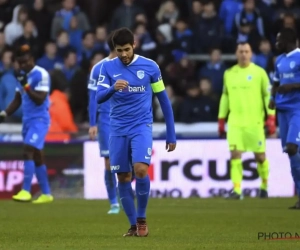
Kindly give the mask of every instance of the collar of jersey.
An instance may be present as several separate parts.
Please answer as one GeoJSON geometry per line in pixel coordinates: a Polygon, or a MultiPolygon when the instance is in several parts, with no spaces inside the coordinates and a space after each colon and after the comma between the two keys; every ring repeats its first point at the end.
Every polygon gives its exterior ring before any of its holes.
{"type": "Polygon", "coordinates": [[[133,59],[131,63],[126,66],[129,66],[135,62],[139,57],[140,56],[135,54],[133,59]]]}
{"type": "Polygon", "coordinates": [[[287,54],[286,56],[289,57],[293,55],[295,53],[300,52],[300,49],[298,48],[295,49],[287,54]]]}

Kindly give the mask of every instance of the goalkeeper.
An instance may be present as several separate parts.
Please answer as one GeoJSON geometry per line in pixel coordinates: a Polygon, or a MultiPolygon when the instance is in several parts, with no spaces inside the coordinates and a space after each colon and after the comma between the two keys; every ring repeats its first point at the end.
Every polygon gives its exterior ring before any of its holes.
{"type": "Polygon", "coordinates": [[[218,117],[219,121],[219,134],[222,138],[226,135],[225,130],[225,120],[228,118],[227,140],[229,145],[231,157],[230,166],[230,174],[233,185],[233,190],[228,198],[233,199],[243,199],[241,184],[243,177],[243,167],[241,157],[243,152],[253,152],[257,163],[257,170],[262,182],[261,183],[259,196],[262,198],[268,198],[268,193],[267,188],[268,184],[269,164],[265,154],[265,133],[264,126],[265,116],[267,112],[266,124],[268,135],[272,135],[276,133],[275,111],[268,108],[270,96],[269,90],[270,88],[269,79],[264,69],[252,63],[251,64],[252,53],[251,46],[247,43],[237,44],[236,54],[238,63],[224,72],[224,87],[219,109],[219,113],[218,117]]]}

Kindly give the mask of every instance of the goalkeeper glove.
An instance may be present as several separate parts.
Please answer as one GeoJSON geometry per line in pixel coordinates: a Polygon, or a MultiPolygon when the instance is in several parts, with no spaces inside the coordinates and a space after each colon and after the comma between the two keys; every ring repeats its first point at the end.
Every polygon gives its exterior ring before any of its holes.
{"type": "Polygon", "coordinates": [[[3,123],[5,120],[5,118],[7,115],[5,111],[1,111],[0,114],[0,123],[3,123]]]}
{"type": "Polygon", "coordinates": [[[26,87],[25,86],[27,83],[27,74],[24,72],[20,71],[16,71],[15,70],[14,75],[18,81],[19,81],[22,86],[22,87],[26,87]]]}
{"type": "Polygon", "coordinates": [[[226,137],[225,124],[225,119],[219,119],[218,122],[218,129],[219,137],[223,138],[226,137]]]}
{"type": "Polygon", "coordinates": [[[276,119],[275,115],[268,115],[265,125],[267,129],[267,134],[269,135],[273,135],[276,131],[276,119]]]}

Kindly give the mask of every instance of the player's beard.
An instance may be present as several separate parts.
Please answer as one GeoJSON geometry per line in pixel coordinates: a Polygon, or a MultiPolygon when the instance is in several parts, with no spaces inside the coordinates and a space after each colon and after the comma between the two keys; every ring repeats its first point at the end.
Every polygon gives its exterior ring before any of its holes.
{"type": "Polygon", "coordinates": [[[129,65],[132,61],[134,57],[134,52],[133,55],[130,57],[126,57],[122,58],[122,56],[120,59],[124,65],[129,65]]]}

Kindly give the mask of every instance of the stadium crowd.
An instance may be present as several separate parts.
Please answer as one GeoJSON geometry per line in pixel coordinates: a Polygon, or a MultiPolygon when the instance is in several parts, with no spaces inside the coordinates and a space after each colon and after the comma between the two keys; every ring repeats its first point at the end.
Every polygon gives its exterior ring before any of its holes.
{"type": "MultiPolygon", "coordinates": [[[[217,121],[218,107],[223,84],[223,72],[233,63],[222,61],[222,54],[233,54],[237,42],[249,42],[254,50],[253,62],[266,69],[271,78],[275,56],[274,45],[276,33],[283,27],[291,27],[299,31],[300,13],[300,1],[292,0],[171,0],[164,1],[156,0],[128,0],[108,1],[87,0],[83,1],[67,0],[60,1],[48,0],[0,0],[0,51],[1,55],[0,98],[0,110],[4,108],[11,102],[15,93],[13,67],[13,48],[27,43],[33,51],[37,64],[50,72],[52,84],[50,112],[53,124],[63,130],[76,132],[78,124],[82,124],[88,121],[88,95],[87,86],[89,71],[94,64],[108,55],[109,49],[106,40],[107,34],[114,29],[125,26],[131,28],[136,38],[136,53],[154,59],[161,68],[168,94],[173,106],[175,121],[186,123],[217,121]],[[189,60],[189,54],[209,54],[209,60],[204,62],[189,60]],[[104,19],[94,14],[98,11],[102,14],[100,2],[109,5],[111,10],[104,14],[104,19]]],[[[159,122],[163,120],[163,115],[156,99],[154,99],[154,119],[159,122]]],[[[23,110],[19,109],[13,116],[9,118],[9,122],[20,122],[23,110]]]]}

